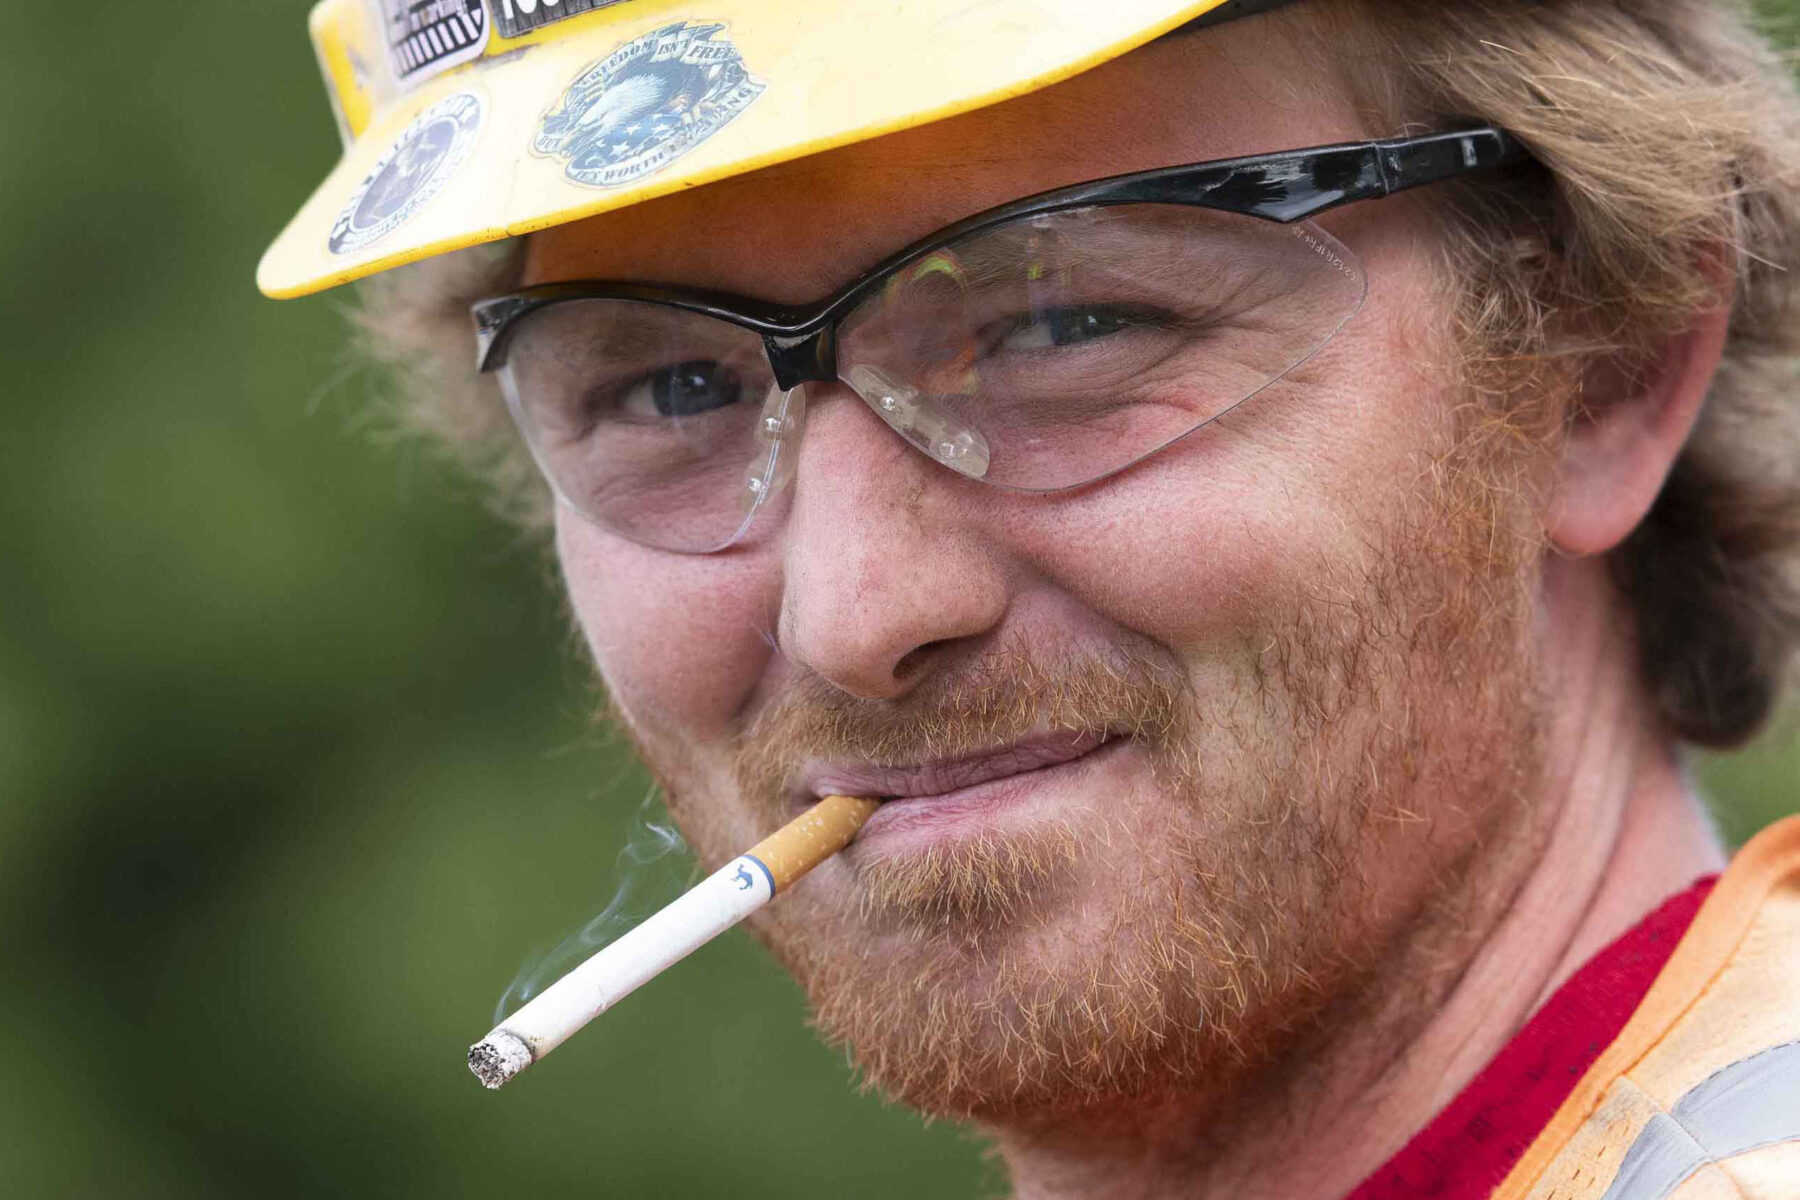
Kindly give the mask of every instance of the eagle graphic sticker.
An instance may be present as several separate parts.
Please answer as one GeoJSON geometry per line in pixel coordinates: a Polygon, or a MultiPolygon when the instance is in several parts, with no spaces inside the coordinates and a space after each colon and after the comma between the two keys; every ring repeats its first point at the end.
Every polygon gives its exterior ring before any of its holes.
{"type": "Polygon", "coordinates": [[[676,22],[634,38],[583,71],[542,119],[532,149],[539,155],[565,160],[565,176],[576,182],[601,189],[624,186],[660,170],[716,133],[752,103],[767,85],[750,75],[734,45],[721,35],[725,24],[676,22]]]}
{"type": "Polygon", "coordinates": [[[387,152],[375,164],[343,208],[328,236],[328,248],[332,254],[348,254],[362,249],[398,228],[434,197],[465,161],[480,131],[486,109],[481,98],[471,91],[452,95],[428,107],[405,128],[387,152]]]}

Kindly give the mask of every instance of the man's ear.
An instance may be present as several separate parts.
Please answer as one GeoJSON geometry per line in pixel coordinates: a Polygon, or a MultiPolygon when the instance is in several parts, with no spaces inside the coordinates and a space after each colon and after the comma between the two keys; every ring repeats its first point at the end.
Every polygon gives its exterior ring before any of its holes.
{"type": "Polygon", "coordinates": [[[1557,472],[1555,497],[1545,529],[1554,547],[1571,556],[1602,554],[1621,543],[1646,516],[1693,427],[1724,351],[1730,317],[1728,303],[1697,315],[1687,328],[1666,338],[1649,354],[1627,365],[1615,356],[1595,361],[1584,374],[1580,409],[1573,417],[1557,472]]]}

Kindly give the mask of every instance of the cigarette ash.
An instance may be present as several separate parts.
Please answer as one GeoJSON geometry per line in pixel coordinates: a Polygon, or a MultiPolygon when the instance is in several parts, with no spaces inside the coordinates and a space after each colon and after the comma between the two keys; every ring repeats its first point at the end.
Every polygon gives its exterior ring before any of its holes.
{"type": "Polygon", "coordinates": [[[497,1089],[533,1062],[534,1056],[526,1044],[506,1031],[500,1029],[482,1042],[471,1047],[468,1054],[468,1066],[486,1089],[497,1089]]]}
{"type": "MultiPolygon", "coordinates": [[[[652,787],[638,807],[631,830],[615,861],[614,872],[617,882],[611,899],[596,916],[548,952],[527,960],[495,1005],[494,1024],[499,1026],[505,1018],[581,962],[675,898],[691,883],[695,867],[685,842],[664,812],[658,792],[652,787]]],[[[471,1050],[471,1069],[481,1074],[473,1059],[478,1046],[471,1050]]]]}

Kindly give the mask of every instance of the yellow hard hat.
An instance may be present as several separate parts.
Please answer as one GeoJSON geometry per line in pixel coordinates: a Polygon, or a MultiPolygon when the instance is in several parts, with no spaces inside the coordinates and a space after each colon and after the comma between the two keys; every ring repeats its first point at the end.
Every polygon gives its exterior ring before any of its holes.
{"type": "Polygon", "coordinates": [[[765,166],[926,123],[1036,90],[1111,59],[1193,19],[1271,6],[1266,0],[571,0],[323,0],[311,12],[310,29],[345,145],[341,161],[266,252],[256,275],[260,289],[278,299],[307,294],[422,258],[563,223],[765,166]]]}

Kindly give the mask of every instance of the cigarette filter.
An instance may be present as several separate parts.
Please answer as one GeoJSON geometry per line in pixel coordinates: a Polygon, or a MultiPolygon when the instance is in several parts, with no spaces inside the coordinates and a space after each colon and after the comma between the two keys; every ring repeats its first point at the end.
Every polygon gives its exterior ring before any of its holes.
{"type": "Polygon", "coordinates": [[[468,1052],[469,1067],[486,1088],[498,1088],[634,990],[742,920],[851,841],[878,806],[878,801],[830,795],[585,961],[502,1022],[468,1052]]]}

